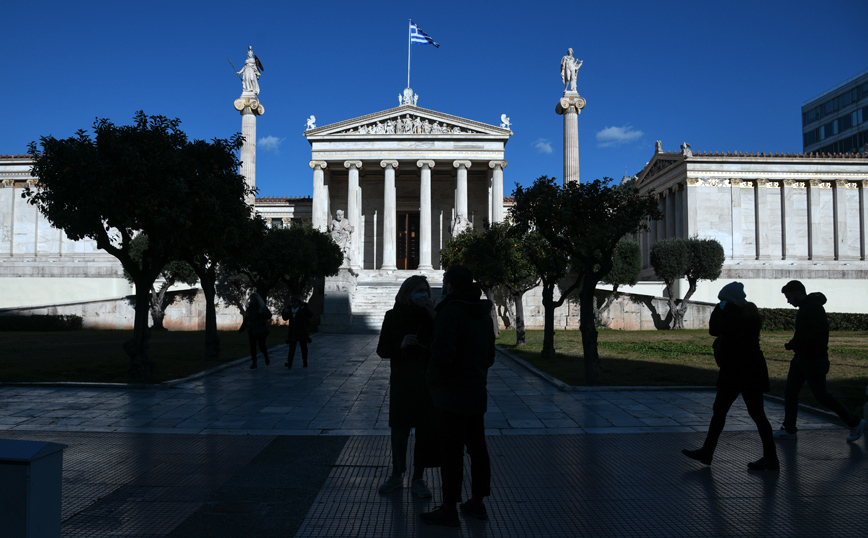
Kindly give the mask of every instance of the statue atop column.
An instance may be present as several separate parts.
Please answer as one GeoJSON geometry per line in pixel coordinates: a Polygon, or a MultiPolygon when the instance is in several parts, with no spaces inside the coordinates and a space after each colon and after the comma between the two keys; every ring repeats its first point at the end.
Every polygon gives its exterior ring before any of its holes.
{"type": "Polygon", "coordinates": [[[260,91],[258,81],[261,75],[263,68],[260,60],[252,51],[252,46],[249,46],[246,59],[245,64],[241,71],[237,72],[242,81],[243,93],[251,94],[258,96],[260,91]]]}
{"type": "Polygon", "coordinates": [[[330,234],[334,241],[340,248],[343,254],[344,260],[350,262],[350,247],[352,243],[352,235],[354,228],[344,216],[343,210],[337,210],[335,219],[331,221],[330,230],[330,234]]]}
{"type": "Polygon", "coordinates": [[[568,55],[564,56],[561,61],[561,75],[562,81],[565,85],[565,94],[568,90],[572,92],[577,92],[576,85],[576,80],[577,72],[584,61],[576,60],[573,56],[573,48],[568,48],[568,55]]]}

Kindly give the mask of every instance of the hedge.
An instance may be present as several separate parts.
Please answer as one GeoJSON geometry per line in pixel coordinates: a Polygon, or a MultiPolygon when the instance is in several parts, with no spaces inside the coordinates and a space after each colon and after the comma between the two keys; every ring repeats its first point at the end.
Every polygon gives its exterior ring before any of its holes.
{"type": "MultiPolygon", "coordinates": [[[[793,331],[795,327],[796,309],[782,309],[759,309],[764,318],[763,330],[770,331],[793,331]]],[[[830,330],[835,331],[868,331],[868,314],[838,313],[828,312],[827,316],[830,326],[830,330]]]]}
{"type": "Polygon", "coordinates": [[[82,328],[82,317],[74,315],[0,315],[0,331],[60,331],[77,330],[82,328]]]}

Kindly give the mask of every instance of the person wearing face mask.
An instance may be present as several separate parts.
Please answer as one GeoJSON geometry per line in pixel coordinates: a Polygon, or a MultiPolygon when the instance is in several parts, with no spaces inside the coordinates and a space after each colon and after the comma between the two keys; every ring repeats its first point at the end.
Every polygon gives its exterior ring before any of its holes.
{"type": "Polygon", "coordinates": [[[286,342],[289,346],[288,358],[285,364],[286,368],[292,368],[296,348],[298,343],[301,348],[303,367],[308,368],[308,344],[310,341],[308,327],[308,323],[312,316],[310,309],[297,297],[293,297],[289,307],[284,308],[282,312],[282,319],[288,322],[288,337],[286,342]]]}
{"type": "Polygon", "coordinates": [[[430,498],[432,494],[424,480],[424,468],[439,466],[439,448],[433,422],[433,404],[426,384],[425,375],[430,355],[429,347],[433,331],[434,307],[431,297],[430,286],[425,276],[415,274],[403,282],[396,296],[394,307],[386,312],[377,347],[377,355],[390,361],[389,425],[391,429],[392,473],[379,488],[379,493],[389,493],[405,486],[403,476],[407,469],[406,456],[410,431],[415,428],[415,441],[411,492],[421,498],[430,498]]]}

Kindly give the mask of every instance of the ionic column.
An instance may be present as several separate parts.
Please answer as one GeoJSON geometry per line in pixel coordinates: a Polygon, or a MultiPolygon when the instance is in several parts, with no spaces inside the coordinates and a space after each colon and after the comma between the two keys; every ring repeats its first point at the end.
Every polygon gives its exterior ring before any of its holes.
{"type": "Polygon", "coordinates": [[[383,160],[379,165],[385,169],[384,190],[383,240],[383,261],[381,269],[387,271],[393,271],[397,270],[396,261],[396,236],[397,232],[396,211],[396,197],[395,172],[398,166],[398,160],[383,160]]]}
{"type": "Polygon", "coordinates": [[[493,171],[492,181],[491,206],[491,223],[498,223],[504,221],[503,198],[503,170],[507,165],[507,161],[501,160],[499,161],[490,161],[489,166],[493,171]]]}
{"type": "Polygon", "coordinates": [[[755,256],[757,260],[770,258],[766,245],[769,241],[769,224],[767,220],[768,202],[767,180],[759,179],[754,182],[755,196],[754,227],[755,227],[755,256]]]}
{"type": "Polygon", "coordinates": [[[676,197],[676,191],[675,187],[669,187],[666,192],[666,207],[667,205],[666,214],[667,237],[672,238],[677,238],[678,236],[677,230],[676,197]]]}
{"type": "Polygon", "coordinates": [[[792,180],[781,180],[781,227],[782,259],[795,258],[795,254],[790,255],[790,252],[795,253],[795,246],[788,243],[796,237],[795,231],[793,189],[794,185],[792,180]]]}
{"type": "Polygon", "coordinates": [[[848,237],[846,215],[846,180],[837,180],[833,182],[833,205],[834,239],[834,260],[840,260],[848,258],[848,247],[847,243],[848,237]]]}
{"type": "Polygon", "coordinates": [[[563,139],[563,181],[564,185],[571,181],[580,182],[579,167],[579,147],[577,118],[587,101],[574,91],[566,91],[556,106],[556,113],[564,116],[563,125],[564,132],[563,139]]]}
{"type": "Polygon", "coordinates": [[[456,199],[456,216],[460,213],[469,224],[468,202],[467,185],[467,171],[471,165],[471,161],[457,160],[453,162],[453,166],[458,169],[457,172],[456,199]]]}
{"type": "Polygon", "coordinates": [[[350,266],[354,269],[360,268],[360,259],[361,245],[363,238],[361,234],[361,192],[359,186],[359,172],[362,167],[362,161],[344,161],[344,167],[348,169],[348,189],[347,212],[347,218],[354,232],[351,234],[350,251],[350,266]]]}
{"type": "Polygon", "coordinates": [[[821,229],[822,217],[820,209],[819,181],[814,179],[808,182],[808,220],[809,230],[808,234],[809,238],[808,248],[809,258],[814,261],[822,259],[820,247],[822,242],[821,229]]]}
{"type": "Polygon", "coordinates": [[[675,186],[675,197],[676,219],[675,225],[676,227],[676,237],[681,238],[688,238],[685,227],[685,214],[686,210],[685,203],[685,187],[683,183],[675,186]]]}
{"type": "Polygon", "coordinates": [[[435,162],[431,160],[419,160],[416,165],[421,169],[420,188],[420,257],[419,270],[432,270],[432,233],[431,224],[432,220],[431,177],[431,172],[435,162]]]}
{"type": "Polygon", "coordinates": [[[665,199],[662,193],[657,195],[658,207],[660,210],[663,217],[662,219],[656,221],[656,236],[655,241],[660,241],[666,239],[665,230],[665,224],[667,216],[665,210],[665,199]]]}
{"type": "MultiPolygon", "coordinates": [[[[256,185],[255,178],[256,134],[256,116],[264,114],[264,108],[258,99],[254,97],[245,97],[243,93],[241,98],[235,100],[234,105],[235,109],[239,111],[242,116],[242,133],[244,140],[240,153],[241,167],[241,175],[245,177],[245,181],[251,189],[255,189],[256,185]]],[[[255,193],[252,193],[247,196],[246,201],[252,208],[255,202],[255,193]]]]}
{"type": "Polygon", "coordinates": [[[325,232],[327,229],[327,202],[324,183],[324,172],[327,167],[327,161],[319,161],[311,160],[308,165],[313,169],[313,180],[312,217],[312,225],[314,229],[325,232]]]}

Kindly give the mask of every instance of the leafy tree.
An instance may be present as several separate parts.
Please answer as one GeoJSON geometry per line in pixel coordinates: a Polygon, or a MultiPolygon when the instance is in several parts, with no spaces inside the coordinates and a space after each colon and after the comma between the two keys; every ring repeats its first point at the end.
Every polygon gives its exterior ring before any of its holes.
{"type": "Polygon", "coordinates": [[[528,261],[532,265],[542,284],[542,301],[544,312],[544,339],[540,357],[551,358],[555,356],[554,337],[554,314],[556,309],[561,307],[574,290],[579,286],[579,280],[575,280],[564,289],[557,300],[554,299],[555,290],[568,274],[570,267],[569,258],[567,254],[550,244],[539,231],[535,230],[526,234],[522,249],[528,261]]]}
{"type": "Polygon", "coordinates": [[[228,302],[241,306],[252,289],[256,290],[265,301],[279,292],[293,296],[303,296],[309,293],[315,279],[337,274],[343,259],[340,248],[327,233],[316,230],[312,226],[294,224],[288,228],[268,228],[261,219],[257,218],[256,231],[243,251],[235,254],[221,269],[220,285],[221,297],[228,302]]]}
{"type": "MultiPolygon", "coordinates": [[[[95,120],[92,137],[80,129],[75,136],[61,140],[46,135],[28,146],[34,158],[32,173],[38,180],[36,187],[27,189],[25,194],[53,226],[62,229],[72,240],[93,239],[96,245],[118,259],[135,284],[136,306],[133,338],[123,346],[130,359],[131,379],[145,379],[151,376],[153,362],[149,353],[148,309],[151,287],[166,264],[184,250],[189,237],[180,232],[193,223],[188,219],[189,203],[198,193],[191,189],[191,178],[203,171],[197,159],[200,152],[191,148],[192,144],[180,127],[180,120],[147,115],[139,111],[132,126],[117,126],[106,119],[95,120]],[[131,244],[137,233],[145,233],[149,238],[148,247],[137,261],[132,258],[131,244]]],[[[212,164],[211,171],[220,175],[227,160],[212,164]]],[[[231,143],[216,144],[224,150],[238,144],[240,136],[231,143]]],[[[213,219],[219,219],[219,215],[209,215],[213,219]]]]}
{"type": "Polygon", "coordinates": [[[243,144],[243,138],[237,134],[228,140],[194,141],[188,148],[192,169],[189,182],[190,193],[185,200],[186,221],[176,234],[184,238],[182,255],[198,277],[205,300],[205,359],[216,359],[219,355],[220,347],[216,317],[216,283],[218,266],[247,244],[254,225],[251,208],[245,201],[253,192],[239,171],[238,152],[243,144]]]}
{"type": "Polygon", "coordinates": [[[642,261],[641,248],[638,242],[627,239],[621,239],[616,246],[613,256],[613,264],[612,269],[609,273],[602,277],[601,282],[612,286],[612,292],[607,295],[604,303],[594,312],[599,326],[602,315],[618,297],[618,287],[623,286],[636,286],[641,269],[642,261]]]}
{"type": "Polygon", "coordinates": [[[511,209],[514,222],[525,229],[535,228],[554,247],[567,254],[577,269],[580,298],[580,321],[586,377],[591,384],[599,378],[599,360],[593,302],[596,285],[612,270],[614,248],[623,236],[647,228],[646,220],[662,218],[652,193],[639,194],[634,185],[610,186],[611,178],[586,183],[569,182],[561,188],[553,179],[543,175],[529,188],[517,187],[514,193],[515,204],[511,209]]]}
{"type": "MultiPolygon", "coordinates": [[[[183,283],[191,286],[196,284],[198,280],[197,275],[186,261],[172,260],[165,265],[158,278],[162,278],[163,282],[157,290],[152,284],[150,292],[150,313],[152,321],[152,330],[165,330],[163,323],[166,308],[174,301],[174,297],[167,294],[168,290],[177,283],[183,283]]],[[[133,260],[141,260],[144,252],[148,249],[148,237],[144,234],[140,234],[131,241],[131,253],[133,260]]],[[[130,275],[125,270],[124,275],[130,283],[134,283],[130,275]]]]}
{"type": "Polygon", "coordinates": [[[688,301],[696,291],[698,280],[715,281],[720,275],[725,258],[724,248],[717,240],[693,238],[688,239],[672,238],[659,241],[651,246],[650,261],[656,275],[664,281],[667,290],[669,309],[673,317],[673,329],[682,329],[688,305],[688,301]],[[688,282],[688,289],[683,299],[679,300],[675,288],[675,283],[682,278],[686,278],[688,282]]]}
{"type": "MultiPolygon", "coordinates": [[[[441,264],[446,268],[460,264],[466,265],[470,268],[489,300],[495,303],[493,290],[499,286],[505,287],[516,308],[515,315],[517,346],[523,346],[526,342],[523,306],[523,297],[526,292],[534,288],[539,282],[534,266],[530,263],[524,251],[526,234],[520,234],[507,222],[491,224],[485,221],[483,232],[467,230],[456,237],[449,239],[441,252],[441,264]]],[[[496,311],[492,309],[494,321],[497,328],[496,311]]]]}
{"type": "MultiPolygon", "coordinates": [[[[494,289],[506,280],[506,271],[504,265],[504,255],[498,243],[500,238],[497,233],[493,234],[489,232],[490,226],[486,221],[483,232],[468,228],[458,235],[447,240],[441,252],[441,265],[445,270],[455,265],[466,265],[472,272],[474,277],[489,300],[495,304],[494,289]]],[[[499,326],[497,322],[496,309],[492,306],[491,315],[495,329],[495,333],[499,335],[499,326]]]]}

